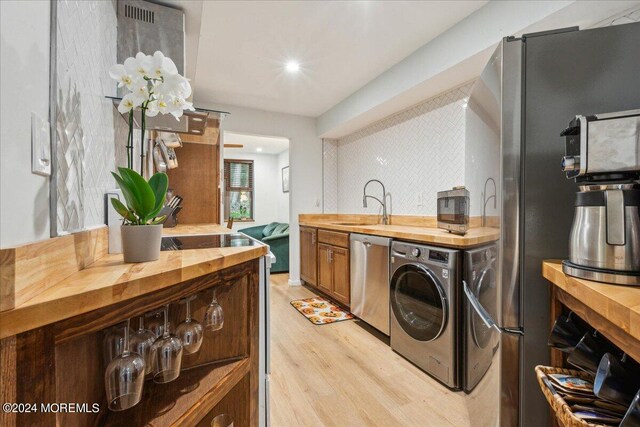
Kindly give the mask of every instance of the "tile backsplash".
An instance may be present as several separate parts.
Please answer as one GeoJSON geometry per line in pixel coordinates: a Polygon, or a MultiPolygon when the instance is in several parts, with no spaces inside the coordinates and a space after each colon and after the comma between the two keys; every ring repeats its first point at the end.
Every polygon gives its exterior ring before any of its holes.
{"type": "Polygon", "coordinates": [[[338,180],[338,140],[334,139],[323,139],[323,212],[328,213],[338,213],[338,180]]]}
{"type": "Polygon", "coordinates": [[[115,83],[109,78],[108,70],[116,61],[117,22],[115,0],[82,2],[66,0],[57,2],[57,82],[58,86],[57,109],[57,197],[58,235],[104,224],[104,192],[114,186],[110,172],[114,170],[118,159],[122,159],[125,154],[124,147],[127,131],[126,123],[115,113],[113,105],[105,96],[115,94],[115,83]]]}
{"type": "MultiPolygon", "coordinates": [[[[368,209],[362,206],[363,188],[368,179],[378,179],[383,182],[389,195],[387,202],[391,215],[436,215],[436,193],[465,183],[465,107],[472,83],[468,83],[421,103],[409,109],[395,114],[345,137],[335,140],[324,140],[324,213],[378,213],[381,207],[375,202],[368,203],[368,209]]],[[[372,183],[366,192],[379,198],[382,191],[378,184],[372,183]]]]}

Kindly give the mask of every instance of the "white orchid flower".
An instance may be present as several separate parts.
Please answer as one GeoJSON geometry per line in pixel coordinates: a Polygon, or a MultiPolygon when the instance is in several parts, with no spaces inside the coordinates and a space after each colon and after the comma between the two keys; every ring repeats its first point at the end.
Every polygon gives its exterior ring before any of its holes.
{"type": "Polygon", "coordinates": [[[158,100],[151,100],[147,105],[146,112],[146,116],[150,117],[154,117],[158,115],[160,111],[158,105],[158,100]]]}
{"type": "Polygon", "coordinates": [[[141,52],[137,53],[135,58],[131,57],[127,58],[124,63],[124,67],[130,74],[135,76],[139,79],[150,78],[151,76],[152,64],[152,60],[150,56],[148,56],[141,52]]]}
{"type": "Polygon", "coordinates": [[[161,114],[166,114],[170,113],[170,103],[166,101],[163,97],[161,97],[155,101],[155,106],[161,114]]]}
{"type": "Polygon", "coordinates": [[[139,80],[133,83],[130,89],[134,95],[140,98],[144,101],[148,100],[150,96],[149,90],[149,86],[147,81],[143,79],[139,79],[139,80]]]}
{"type": "Polygon", "coordinates": [[[175,106],[181,108],[182,110],[186,110],[195,111],[195,108],[194,108],[192,103],[180,97],[176,97],[173,101],[175,106]]]}
{"type": "Polygon", "coordinates": [[[176,66],[174,62],[169,58],[164,56],[161,51],[156,51],[152,58],[152,78],[161,79],[168,76],[177,75],[178,71],[176,66]]]}
{"type": "Polygon", "coordinates": [[[129,94],[125,95],[121,101],[118,106],[118,111],[122,114],[126,113],[138,107],[142,104],[143,100],[139,97],[132,93],[129,94]]]}
{"type": "Polygon", "coordinates": [[[126,86],[131,92],[124,97],[118,107],[118,111],[123,114],[140,107],[144,108],[146,116],[153,117],[159,114],[171,114],[177,119],[182,116],[184,110],[195,110],[191,102],[185,100],[193,93],[189,80],[179,74],[173,61],[158,51],[152,56],[139,52],[135,58],[131,57],[126,59],[123,64],[118,64],[111,67],[109,73],[112,78],[118,81],[120,87],[126,86]]]}
{"type": "Polygon", "coordinates": [[[134,81],[132,74],[128,73],[124,65],[120,64],[116,64],[110,68],[109,73],[110,77],[118,82],[118,87],[122,87],[125,86],[129,88],[133,85],[134,81]]]}
{"type": "Polygon", "coordinates": [[[169,104],[170,113],[178,120],[183,114],[183,110],[189,110],[193,111],[195,110],[190,102],[186,101],[184,98],[178,97],[174,97],[169,104]]]}
{"type": "Polygon", "coordinates": [[[175,75],[171,75],[165,76],[164,81],[156,86],[155,91],[164,95],[169,96],[175,96],[187,99],[191,95],[192,91],[191,86],[188,80],[184,77],[178,74],[175,75]]]}

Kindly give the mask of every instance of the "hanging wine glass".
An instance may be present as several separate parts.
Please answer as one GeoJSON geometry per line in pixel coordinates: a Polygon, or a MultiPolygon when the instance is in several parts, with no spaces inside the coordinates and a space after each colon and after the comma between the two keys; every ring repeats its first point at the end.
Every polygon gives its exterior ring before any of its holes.
{"type": "Polygon", "coordinates": [[[215,331],[219,330],[223,327],[224,321],[224,313],[222,308],[218,302],[216,296],[216,288],[213,291],[213,297],[212,301],[208,307],[204,317],[203,323],[205,328],[210,331],[215,331]]]}
{"type": "MultiPolygon", "coordinates": [[[[154,313],[146,315],[151,317],[147,322],[147,329],[154,333],[157,338],[161,337],[164,333],[164,326],[165,322],[162,316],[163,310],[159,310],[154,313]]],[[[171,321],[168,322],[169,329],[171,329],[171,321]]]]}
{"type": "Polygon", "coordinates": [[[138,354],[129,351],[129,320],[127,320],[124,332],[124,348],[123,352],[112,360],[107,366],[104,377],[105,381],[105,389],[109,409],[113,411],[121,411],[132,407],[138,403],[141,399],[145,373],[145,365],[143,357],[138,354]]]}
{"type": "Polygon", "coordinates": [[[144,316],[140,316],[138,329],[131,334],[129,346],[130,351],[134,352],[140,355],[144,358],[147,373],[152,373],[155,369],[154,362],[155,364],[155,357],[151,352],[151,348],[157,336],[150,330],[144,328],[144,316]]]}
{"type": "Polygon", "coordinates": [[[153,378],[154,382],[159,383],[167,383],[174,380],[179,376],[181,367],[183,348],[182,344],[179,338],[169,332],[168,314],[169,304],[164,307],[164,318],[163,335],[157,339],[152,346],[151,352],[155,355],[155,370],[153,378]]]}
{"type": "Polygon", "coordinates": [[[124,335],[121,328],[114,328],[112,327],[106,331],[105,335],[103,339],[103,353],[104,363],[106,367],[111,361],[124,352],[124,335]]]}
{"type": "Polygon", "coordinates": [[[183,301],[186,305],[186,320],[177,326],[176,334],[183,344],[184,351],[188,354],[196,353],[201,347],[204,337],[202,324],[192,319],[191,314],[191,301],[196,297],[195,295],[183,301]]]}

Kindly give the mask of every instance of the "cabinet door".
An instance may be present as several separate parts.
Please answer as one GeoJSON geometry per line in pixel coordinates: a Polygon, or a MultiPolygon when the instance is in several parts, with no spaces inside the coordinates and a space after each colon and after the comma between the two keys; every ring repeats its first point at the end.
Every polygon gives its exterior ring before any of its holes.
{"type": "Polygon", "coordinates": [[[301,278],[308,284],[316,286],[317,282],[317,229],[305,227],[300,227],[300,252],[301,274],[301,278]]]}
{"type": "Polygon", "coordinates": [[[333,292],[333,271],[331,259],[332,247],[324,244],[318,244],[318,279],[317,284],[319,288],[331,296],[333,292]]]}
{"type": "Polygon", "coordinates": [[[342,248],[332,247],[332,258],[331,256],[334,277],[333,278],[333,296],[339,301],[348,305],[350,302],[350,269],[349,250],[342,248]]]}

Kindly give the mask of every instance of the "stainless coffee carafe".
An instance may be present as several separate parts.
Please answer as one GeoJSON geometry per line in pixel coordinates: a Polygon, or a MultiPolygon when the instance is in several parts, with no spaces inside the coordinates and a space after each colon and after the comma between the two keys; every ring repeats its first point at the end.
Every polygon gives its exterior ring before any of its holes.
{"type": "Polygon", "coordinates": [[[626,279],[614,275],[618,273],[631,273],[640,271],[640,186],[631,184],[618,184],[616,185],[601,185],[581,186],[576,200],[575,213],[569,241],[569,262],[577,266],[593,269],[588,276],[597,280],[612,282],[622,281],[634,285],[635,278],[626,279]]]}
{"type": "Polygon", "coordinates": [[[566,152],[562,165],[567,177],[575,179],[580,185],[576,198],[575,209],[569,244],[569,260],[563,262],[564,273],[574,276],[609,283],[640,286],[640,110],[624,112],[592,116],[577,116],[562,134],[565,138],[566,152]]]}

